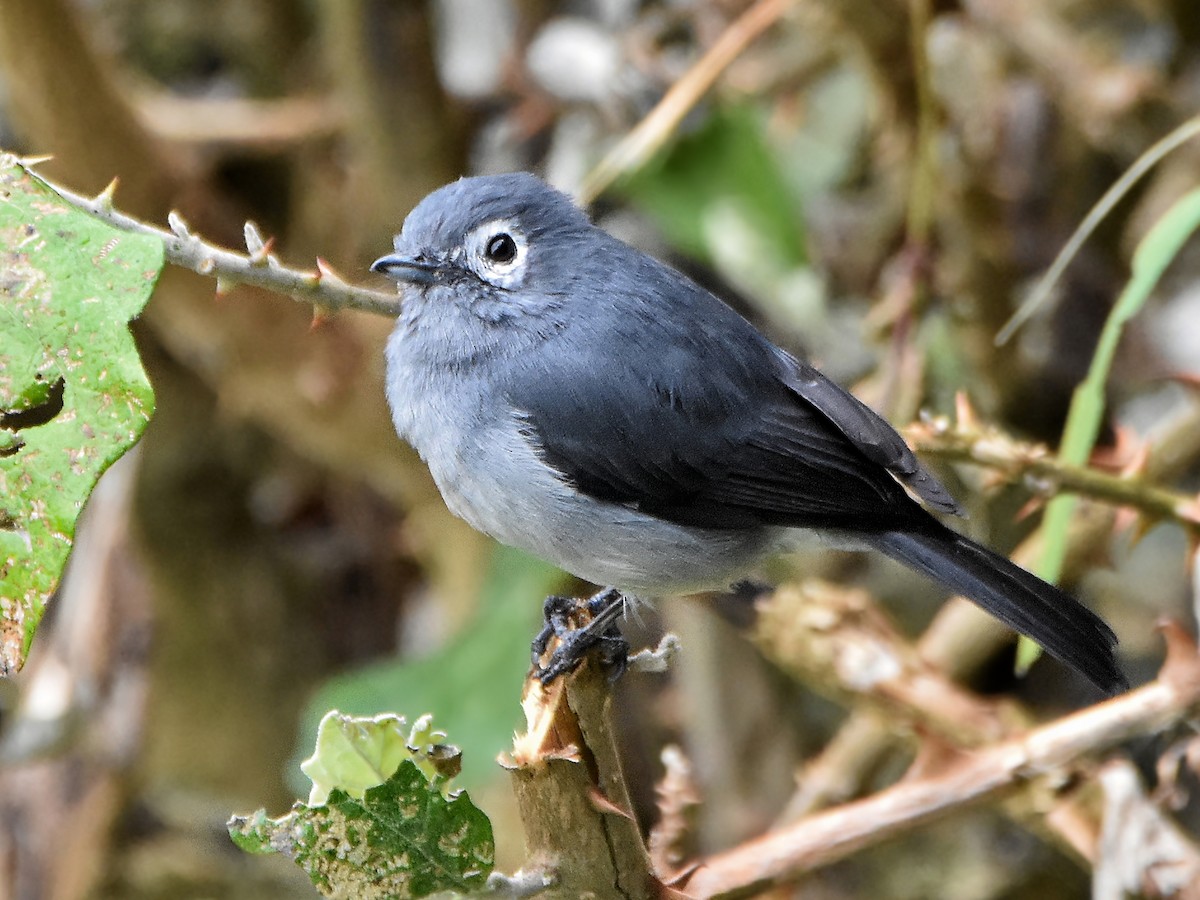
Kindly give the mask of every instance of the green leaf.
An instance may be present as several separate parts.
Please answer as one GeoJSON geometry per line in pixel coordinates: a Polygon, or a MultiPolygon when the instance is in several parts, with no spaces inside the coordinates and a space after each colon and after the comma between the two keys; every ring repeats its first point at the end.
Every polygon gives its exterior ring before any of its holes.
{"type": "MultiPolygon", "coordinates": [[[[449,890],[463,892],[482,891],[494,864],[494,840],[490,822],[464,792],[448,792],[449,779],[440,774],[429,777],[412,758],[402,760],[387,780],[364,790],[359,797],[337,786],[329,792],[327,802],[319,805],[295,804],[289,814],[273,819],[260,810],[249,816],[231,818],[228,827],[232,840],[247,853],[281,853],[291,858],[307,872],[317,888],[327,896],[363,898],[418,898],[449,890]]],[[[363,720],[365,729],[376,732],[367,744],[390,744],[399,733],[372,720],[363,720]]]]}
{"type": "Polygon", "coordinates": [[[801,266],[807,262],[806,244],[798,206],[766,140],[760,115],[749,107],[730,107],[717,110],[700,127],[678,139],[666,153],[632,177],[625,187],[634,203],[656,218],[670,239],[691,255],[709,259],[716,248],[706,226],[715,210],[725,210],[725,220],[738,219],[756,236],[768,258],[760,262],[779,268],[801,266]]]}
{"type": "Polygon", "coordinates": [[[510,744],[514,731],[522,722],[519,698],[524,677],[529,667],[529,644],[540,623],[542,597],[562,587],[564,577],[560,571],[519,551],[497,545],[483,588],[476,618],[446,647],[415,661],[392,660],[367,666],[330,680],[314,695],[302,722],[295,759],[299,759],[313,743],[318,721],[331,708],[362,715],[397,706],[434,713],[438,722],[468,749],[461,781],[471,789],[482,785],[496,775],[495,756],[510,744]]]}
{"type": "Polygon", "coordinates": [[[117,231],[67,204],[12,156],[0,155],[0,354],[0,674],[12,674],[22,666],[48,599],[56,588],[74,539],[77,517],[100,475],[140,438],[153,409],[154,398],[127,325],[143,309],[163,264],[163,246],[157,239],[117,231]]]}
{"type": "Polygon", "coordinates": [[[319,726],[314,755],[301,764],[301,769],[313,783],[308,802],[311,806],[324,804],[332,790],[339,789],[360,800],[366,790],[387,780],[404,761],[413,761],[430,780],[440,775],[450,777],[459,773],[459,752],[443,743],[446,733],[433,729],[431,715],[421,716],[410,729],[403,715],[383,714],[372,717],[347,716],[333,709],[324,716],[319,726]]]}
{"type": "MultiPolygon", "coordinates": [[[[1099,433],[1104,413],[1104,390],[1124,327],[1141,311],[1167,267],[1200,225],[1200,188],[1183,196],[1161,217],[1140,242],[1133,257],[1132,275],[1107,319],[1086,377],[1073,394],[1058,457],[1065,464],[1078,467],[1087,463],[1099,433]]],[[[1050,581],[1058,581],[1066,554],[1067,534],[1076,499],[1074,495],[1062,494],[1048,504],[1043,523],[1045,543],[1038,574],[1050,581]]],[[[1023,672],[1037,659],[1041,649],[1033,642],[1024,638],[1018,648],[1017,668],[1023,672]]]]}

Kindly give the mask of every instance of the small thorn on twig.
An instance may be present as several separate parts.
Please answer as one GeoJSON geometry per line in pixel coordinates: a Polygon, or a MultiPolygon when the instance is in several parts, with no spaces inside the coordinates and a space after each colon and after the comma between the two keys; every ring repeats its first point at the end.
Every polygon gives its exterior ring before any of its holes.
{"type": "Polygon", "coordinates": [[[957,422],[959,430],[966,432],[976,432],[979,428],[979,422],[969,398],[966,393],[961,391],[955,394],[955,409],[957,422]]]}
{"type": "Polygon", "coordinates": [[[269,237],[262,245],[260,249],[251,252],[249,259],[250,265],[254,267],[262,267],[277,268],[278,264],[271,252],[274,245],[274,237],[269,237]]]}
{"type": "Polygon", "coordinates": [[[119,183],[119,177],[114,177],[102,191],[93,198],[93,202],[99,211],[104,212],[111,212],[113,209],[113,202],[116,190],[119,183]]]}
{"type": "MultiPolygon", "coordinates": [[[[1200,526],[1200,492],[1196,496],[1181,504],[1177,511],[1180,519],[1194,525],[1200,526]]],[[[1200,538],[1200,534],[1196,534],[1196,538],[1200,538]]]]}
{"type": "MultiPolygon", "coordinates": [[[[1046,505],[1046,497],[1039,494],[1035,494],[1020,508],[1014,516],[1014,521],[1024,521],[1046,505]]],[[[996,479],[996,484],[997,488],[1004,479],[996,479]]]]}
{"type": "Polygon", "coordinates": [[[1177,686],[1195,684],[1200,677],[1200,658],[1195,640],[1191,636],[1179,623],[1171,619],[1163,619],[1158,622],[1158,627],[1166,645],[1166,657],[1159,675],[1159,679],[1177,686]]]}
{"type": "Polygon", "coordinates": [[[598,788],[594,786],[588,789],[587,796],[593,808],[602,813],[619,816],[628,820],[632,821],[634,817],[629,811],[622,808],[613,802],[598,788]]]}
{"type": "Polygon", "coordinates": [[[319,281],[328,281],[341,284],[347,283],[343,277],[323,258],[317,256],[316,261],[316,265],[319,281]]]}
{"type": "Polygon", "coordinates": [[[18,163],[26,168],[31,169],[37,166],[55,159],[53,154],[43,154],[24,157],[19,158],[18,163]]]}
{"type": "Polygon", "coordinates": [[[223,299],[229,295],[237,285],[237,282],[222,276],[218,276],[216,286],[216,298],[223,299]]]}
{"type": "MultiPolygon", "coordinates": [[[[1158,519],[1131,509],[1133,521],[1129,523],[1128,531],[1129,549],[1135,548],[1155,526],[1160,523],[1158,519]]],[[[1119,512],[1115,519],[1115,524],[1123,519],[1119,512]]]]}
{"type": "Polygon", "coordinates": [[[1167,377],[1170,380],[1190,388],[1200,388],[1200,372],[1176,372],[1167,377]]]}
{"type": "Polygon", "coordinates": [[[167,221],[171,232],[178,237],[184,239],[190,239],[191,235],[189,227],[181,215],[177,211],[173,210],[168,213],[167,221]]]}
{"type": "Polygon", "coordinates": [[[1149,448],[1147,443],[1139,438],[1131,428],[1119,425],[1114,428],[1116,441],[1111,445],[1094,449],[1089,460],[1091,466],[1117,472],[1124,477],[1133,478],[1144,474],[1149,457],[1149,448]]]}
{"type": "Polygon", "coordinates": [[[315,332],[326,324],[332,317],[327,309],[314,305],[312,318],[310,324],[310,332],[315,332]]]}
{"type": "Polygon", "coordinates": [[[248,251],[252,256],[260,253],[264,250],[266,243],[257,225],[252,221],[247,220],[244,225],[243,233],[244,237],[244,241],[248,251]]]}

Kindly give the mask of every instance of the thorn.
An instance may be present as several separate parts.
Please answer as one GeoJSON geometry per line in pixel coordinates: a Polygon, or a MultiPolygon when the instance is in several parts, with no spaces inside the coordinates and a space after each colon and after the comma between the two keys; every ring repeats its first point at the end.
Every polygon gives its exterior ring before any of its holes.
{"type": "Polygon", "coordinates": [[[1179,623],[1172,619],[1161,619],[1158,624],[1158,628],[1164,639],[1166,646],[1166,658],[1159,675],[1159,680],[1170,684],[1178,689],[1190,689],[1200,678],[1200,668],[1198,664],[1197,645],[1191,636],[1179,623]]]}
{"type": "Polygon", "coordinates": [[[1159,524],[1159,520],[1141,513],[1134,509],[1126,507],[1119,510],[1114,518],[1114,530],[1119,528],[1124,531],[1128,538],[1130,551],[1136,547],[1155,526],[1159,524]]]}
{"type": "Polygon", "coordinates": [[[206,256],[199,261],[194,270],[199,274],[206,276],[211,274],[216,266],[216,262],[214,258],[210,256],[206,256]]]}
{"type": "MultiPolygon", "coordinates": [[[[1194,497],[1189,499],[1181,503],[1176,509],[1176,513],[1181,520],[1193,525],[1200,525],[1200,492],[1194,497]]],[[[1200,538],[1200,531],[1196,531],[1195,536],[1200,538]]]]}
{"type": "Polygon", "coordinates": [[[256,267],[273,267],[277,265],[271,253],[274,243],[274,237],[266,239],[260,248],[251,252],[249,260],[251,266],[256,267]]]}
{"type": "Polygon", "coordinates": [[[310,324],[309,332],[314,332],[323,327],[332,317],[329,311],[319,306],[314,305],[312,318],[310,324]]]}
{"type": "Polygon", "coordinates": [[[243,229],[244,241],[249,254],[250,266],[278,268],[278,262],[272,255],[275,239],[274,237],[264,239],[261,231],[253,221],[247,220],[243,229]]]}
{"type": "Polygon", "coordinates": [[[1045,506],[1046,502],[1046,497],[1042,495],[1038,494],[1030,497],[1028,501],[1018,510],[1014,516],[1014,521],[1018,522],[1023,521],[1045,506]]]}
{"type": "Polygon", "coordinates": [[[1121,506],[1116,508],[1114,514],[1112,531],[1114,535],[1122,533],[1126,531],[1130,531],[1136,527],[1138,518],[1141,514],[1134,508],[1127,506],[1121,506]]]}
{"type": "Polygon", "coordinates": [[[323,258],[317,256],[316,261],[316,265],[319,281],[329,280],[338,283],[343,284],[347,283],[343,277],[323,258]]]}
{"type": "Polygon", "coordinates": [[[1128,477],[1140,474],[1144,471],[1148,458],[1148,450],[1147,443],[1139,438],[1133,430],[1125,426],[1118,425],[1115,429],[1115,442],[1110,446],[1098,448],[1094,450],[1089,461],[1095,467],[1118,472],[1122,475],[1128,477]]]}
{"type": "Polygon", "coordinates": [[[18,163],[25,168],[31,169],[37,166],[50,161],[55,158],[53,154],[43,154],[18,158],[18,163]]]}
{"type": "Polygon", "coordinates": [[[186,222],[177,211],[171,210],[167,216],[168,225],[173,234],[182,239],[187,239],[191,237],[190,229],[186,222]]]}
{"type": "Polygon", "coordinates": [[[985,495],[993,494],[1002,488],[1013,483],[1015,479],[1007,473],[998,470],[994,471],[984,470],[978,475],[979,492],[985,495]]]}
{"type": "Polygon", "coordinates": [[[977,432],[979,428],[978,419],[968,396],[965,392],[960,391],[955,394],[955,410],[959,431],[977,432]]]}
{"type": "Polygon", "coordinates": [[[1200,566],[1200,532],[1188,531],[1186,535],[1188,543],[1188,547],[1185,553],[1185,564],[1190,568],[1197,571],[1196,580],[1200,583],[1200,570],[1196,569],[1200,566]]]}
{"type": "Polygon", "coordinates": [[[119,182],[119,177],[114,177],[102,191],[93,198],[93,202],[100,211],[108,212],[113,209],[113,201],[119,182]]]}
{"type": "Polygon", "coordinates": [[[258,227],[253,221],[247,220],[243,228],[244,241],[248,251],[252,255],[260,253],[265,248],[265,242],[258,227]]]}
{"type": "Polygon", "coordinates": [[[230,279],[224,276],[218,276],[216,284],[216,298],[223,299],[231,293],[237,285],[237,282],[230,279]]]}
{"type": "Polygon", "coordinates": [[[1174,381],[1190,388],[1200,388],[1200,372],[1181,372],[1168,375],[1168,380],[1174,381]]]}
{"type": "Polygon", "coordinates": [[[588,789],[588,798],[594,808],[601,813],[616,815],[632,821],[634,818],[631,813],[623,809],[615,804],[596,787],[594,786],[588,789]]]}

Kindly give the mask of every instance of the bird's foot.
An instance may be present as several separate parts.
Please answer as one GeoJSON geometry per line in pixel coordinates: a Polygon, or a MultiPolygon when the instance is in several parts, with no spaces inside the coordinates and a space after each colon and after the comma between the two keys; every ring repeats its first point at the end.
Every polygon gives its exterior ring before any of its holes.
{"type": "Polygon", "coordinates": [[[607,588],[585,600],[556,596],[548,596],[543,605],[544,626],[531,644],[534,674],[545,686],[559,677],[573,672],[593,650],[598,650],[600,662],[610,681],[615,681],[627,669],[629,646],[617,627],[617,621],[624,611],[626,600],[616,588],[607,588]],[[541,661],[549,646],[551,638],[556,638],[558,643],[545,664],[541,661]],[[590,618],[582,626],[574,623],[584,610],[590,618]]]}

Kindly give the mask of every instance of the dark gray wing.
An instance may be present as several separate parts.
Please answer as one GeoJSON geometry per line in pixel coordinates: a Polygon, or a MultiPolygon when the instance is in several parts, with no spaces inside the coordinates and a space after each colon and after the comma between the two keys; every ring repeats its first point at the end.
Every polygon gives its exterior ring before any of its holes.
{"type": "Polygon", "coordinates": [[[688,322],[628,310],[602,332],[580,328],[537,357],[541,365],[516,367],[507,386],[508,397],[523,419],[528,436],[540,448],[545,460],[586,494],[602,500],[625,504],[679,523],[710,527],[744,527],[763,524],[858,530],[896,527],[924,514],[892,476],[904,480],[938,509],[956,509],[947,492],[917,462],[894,429],[849,394],[769,343],[738,315],[710,297],[712,304],[688,322]]]}
{"type": "Polygon", "coordinates": [[[963,515],[963,510],[942,483],[922,465],[902,438],[888,422],[839,385],[831,381],[812,366],[776,349],[776,354],[784,366],[784,379],[789,388],[823,414],[864,456],[884,467],[913,491],[931,508],[939,512],[963,515]]]}

